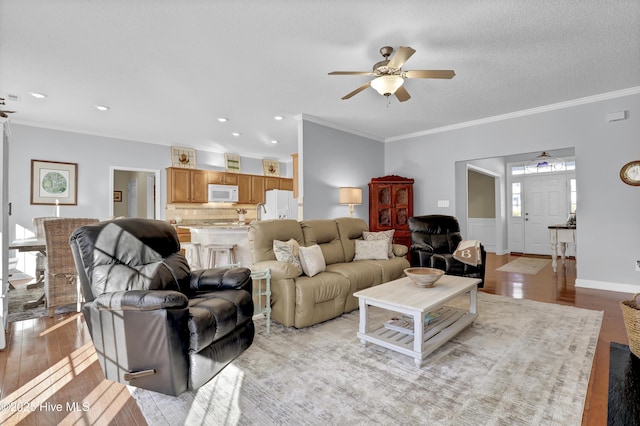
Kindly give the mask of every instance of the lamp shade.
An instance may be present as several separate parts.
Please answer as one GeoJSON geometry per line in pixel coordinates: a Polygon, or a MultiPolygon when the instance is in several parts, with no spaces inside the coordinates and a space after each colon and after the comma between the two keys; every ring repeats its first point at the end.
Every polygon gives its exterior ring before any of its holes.
{"type": "Polygon", "coordinates": [[[383,95],[388,96],[395,93],[398,88],[403,84],[404,80],[401,76],[397,75],[385,75],[377,78],[373,80],[370,84],[379,94],[383,95]]]}
{"type": "Polygon", "coordinates": [[[339,204],[352,205],[350,204],[357,205],[362,205],[362,189],[355,187],[340,187],[339,190],[339,204]]]}

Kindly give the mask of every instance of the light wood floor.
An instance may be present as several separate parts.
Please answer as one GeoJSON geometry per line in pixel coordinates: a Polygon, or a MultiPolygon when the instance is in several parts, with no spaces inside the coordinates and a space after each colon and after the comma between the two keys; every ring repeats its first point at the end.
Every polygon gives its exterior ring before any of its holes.
{"type": "MultiPolygon", "coordinates": [[[[0,424],[55,425],[61,424],[130,425],[146,424],[135,402],[125,386],[105,380],[101,371],[82,316],[78,314],[64,314],[53,317],[11,323],[7,332],[8,347],[0,353],[0,424]],[[78,405],[69,407],[67,403],[78,405]]],[[[583,418],[583,425],[606,425],[609,355],[609,342],[628,343],[618,302],[629,298],[630,294],[575,288],[575,262],[570,259],[565,267],[559,266],[558,273],[554,275],[550,264],[536,275],[528,275],[502,272],[494,270],[517,257],[510,255],[496,256],[490,253],[487,258],[485,292],[489,293],[604,311],[604,318],[595,356],[583,418]]]]}

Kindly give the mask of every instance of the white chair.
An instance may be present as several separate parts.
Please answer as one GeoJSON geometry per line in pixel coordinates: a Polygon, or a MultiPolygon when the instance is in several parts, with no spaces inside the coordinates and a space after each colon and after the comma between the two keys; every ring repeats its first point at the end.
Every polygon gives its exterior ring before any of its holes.
{"type": "Polygon", "coordinates": [[[206,252],[207,266],[210,268],[216,267],[216,262],[218,254],[226,255],[226,264],[236,264],[236,258],[235,254],[236,246],[235,244],[207,244],[203,247],[206,252]]]}
{"type": "Polygon", "coordinates": [[[180,242],[181,247],[185,252],[185,256],[192,270],[193,269],[202,269],[204,266],[202,262],[201,250],[202,250],[201,244],[197,242],[180,242]]]}

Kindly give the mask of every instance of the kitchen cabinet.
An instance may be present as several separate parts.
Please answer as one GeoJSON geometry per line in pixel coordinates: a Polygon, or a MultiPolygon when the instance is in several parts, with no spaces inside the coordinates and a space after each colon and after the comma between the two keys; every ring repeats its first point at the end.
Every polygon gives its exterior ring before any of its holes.
{"type": "Polygon", "coordinates": [[[214,184],[233,185],[238,185],[238,174],[233,173],[229,173],[218,171],[207,171],[208,177],[208,183],[214,184]]]}
{"type": "Polygon", "coordinates": [[[167,168],[167,203],[207,203],[207,192],[208,176],[207,171],[194,169],[176,168],[167,168]]]}
{"type": "Polygon", "coordinates": [[[370,227],[370,231],[381,231],[394,229],[394,243],[405,245],[410,248],[411,242],[411,237],[408,224],[408,219],[413,216],[413,187],[414,179],[406,178],[394,175],[370,179],[369,188],[369,210],[370,216],[369,221],[370,227]]]}
{"type": "Polygon", "coordinates": [[[288,178],[233,173],[211,170],[202,170],[171,167],[167,169],[167,203],[208,203],[207,184],[238,185],[238,203],[256,204],[265,202],[265,191],[274,189],[287,190],[293,190],[295,180],[288,178]]]}
{"type": "Polygon", "coordinates": [[[281,178],[277,177],[266,177],[265,180],[265,190],[281,189],[280,184],[281,178]]]}
{"type": "Polygon", "coordinates": [[[279,188],[277,189],[284,190],[293,191],[294,187],[293,179],[289,178],[280,178],[279,184],[279,188]]]}
{"type": "Polygon", "coordinates": [[[266,186],[265,177],[256,175],[248,175],[238,174],[238,203],[248,203],[252,204],[263,203],[265,202],[265,190],[266,186]]]}

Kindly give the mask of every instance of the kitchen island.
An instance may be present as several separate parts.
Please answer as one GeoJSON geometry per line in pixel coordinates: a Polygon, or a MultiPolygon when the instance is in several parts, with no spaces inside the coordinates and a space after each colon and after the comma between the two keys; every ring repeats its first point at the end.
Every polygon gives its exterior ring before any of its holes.
{"type": "MultiPolygon", "coordinates": [[[[182,225],[180,227],[189,228],[191,232],[191,241],[195,243],[200,243],[203,250],[203,262],[207,262],[205,245],[210,244],[232,244],[236,246],[235,253],[236,262],[242,266],[250,268],[252,264],[248,236],[249,225],[236,222],[221,222],[217,223],[196,225],[182,225]]],[[[230,263],[229,258],[221,258],[216,260],[216,264],[226,264],[230,263]]],[[[208,265],[203,266],[208,268],[208,265]]]]}

